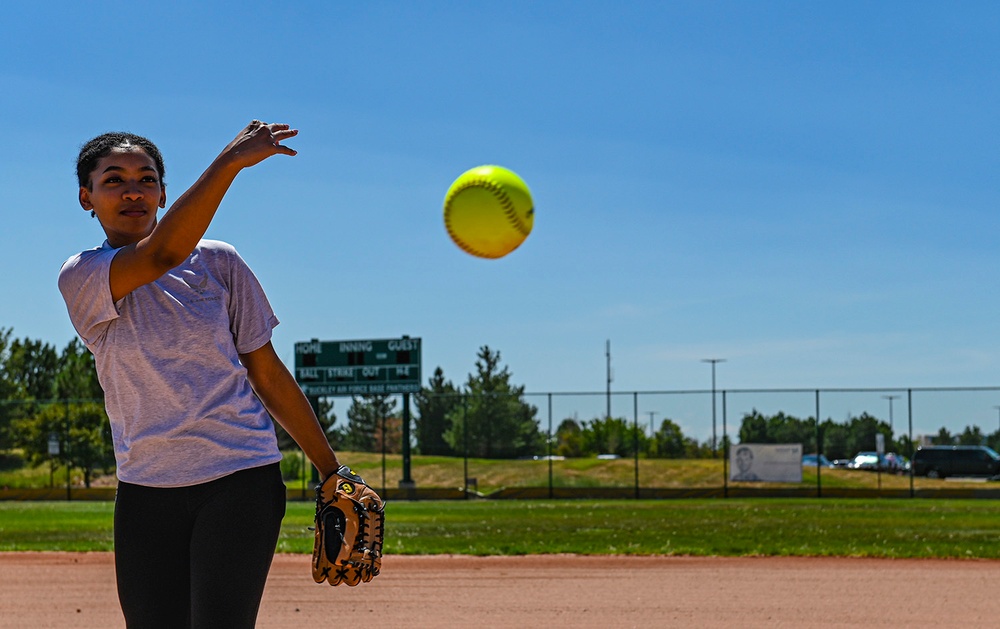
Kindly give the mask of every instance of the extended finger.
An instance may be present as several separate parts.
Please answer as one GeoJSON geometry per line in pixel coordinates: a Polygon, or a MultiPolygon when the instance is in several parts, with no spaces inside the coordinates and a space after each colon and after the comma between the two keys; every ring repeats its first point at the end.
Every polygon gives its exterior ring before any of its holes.
{"type": "Polygon", "coordinates": [[[274,130],[271,131],[273,137],[276,141],[280,141],[288,139],[297,135],[299,130],[293,129],[288,128],[288,125],[284,125],[284,129],[274,130]]]}
{"type": "MultiPolygon", "coordinates": [[[[269,133],[278,138],[291,137],[291,135],[284,135],[291,130],[290,125],[282,123],[272,123],[263,125],[269,133]]],[[[293,135],[298,132],[296,130],[291,134],[293,135]]]]}
{"type": "Polygon", "coordinates": [[[299,130],[291,129],[286,128],[278,131],[270,133],[272,145],[277,152],[288,155],[295,155],[298,153],[295,150],[280,143],[297,135],[299,130]]]}

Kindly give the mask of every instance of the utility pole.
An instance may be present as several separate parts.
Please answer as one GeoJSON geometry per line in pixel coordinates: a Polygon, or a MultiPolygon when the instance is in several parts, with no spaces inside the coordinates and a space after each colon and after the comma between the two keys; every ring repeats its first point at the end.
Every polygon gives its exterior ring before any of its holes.
{"type": "Polygon", "coordinates": [[[889,413],[890,435],[892,436],[894,435],[893,426],[893,400],[899,398],[899,395],[884,395],[882,399],[887,399],[889,402],[889,413]]]}
{"type": "Polygon", "coordinates": [[[710,359],[703,359],[702,362],[711,363],[712,385],[712,446],[713,458],[717,457],[716,404],[716,364],[720,362],[725,362],[726,359],[712,358],[710,359]]]}
{"type": "Polygon", "coordinates": [[[611,343],[609,339],[606,342],[606,403],[607,407],[606,412],[606,418],[611,419],[611,384],[612,380],[611,363],[611,343]]]}

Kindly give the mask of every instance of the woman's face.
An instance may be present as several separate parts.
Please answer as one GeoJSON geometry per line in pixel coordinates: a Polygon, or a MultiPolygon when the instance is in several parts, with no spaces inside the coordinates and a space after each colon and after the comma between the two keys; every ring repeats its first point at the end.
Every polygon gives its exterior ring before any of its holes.
{"type": "Polygon", "coordinates": [[[90,174],[90,187],[80,187],[79,200],[84,210],[95,212],[107,236],[110,245],[117,248],[137,242],[149,234],[156,225],[158,209],[165,207],[166,200],[165,189],[161,184],[155,162],[142,148],[126,146],[115,149],[108,155],[98,161],[97,165],[90,174]]]}

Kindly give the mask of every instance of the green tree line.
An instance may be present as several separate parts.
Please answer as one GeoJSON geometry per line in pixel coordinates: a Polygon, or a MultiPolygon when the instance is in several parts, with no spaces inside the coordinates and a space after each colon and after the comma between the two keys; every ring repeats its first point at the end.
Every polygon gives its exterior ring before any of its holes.
{"type": "MultiPolygon", "coordinates": [[[[906,455],[915,450],[918,444],[912,443],[907,435],[894,436],[889,423],[866,413],[851,418],[841,424],[829,419],[820,422],[818,433],[815,418],[811,417],[802,419],[779,412],[768,417],[754,410],[742,418],[739,436],[740,443],[802,443],[804,453],[816,453],[818,444],[821,451],[829,460],[852,458],[859,452],[876,450],[877,433],[884,435],[886,451],[906,455]]],[[[953,434],[943,427],[930,439],[934,445],[985,445],[1000,451],[1000,430],[988,435],[983,434],[979,427],[968,425],[961,433],[953,434]]]]}
{"type": "MultiPolygon", "coordinates": [[[[652,435],[624,417],[563,418],[551,438],[540,428],[537,408],[525,400],[525,387],[515,383],[510,368],[502,363],[500,352],[485,346],[478,349],[474,366],[462,385],[453,384],[439,366],[414,398],[412,444],[416,454],[486,458],[521,458],[549,454],[567,457],[586,457],[601,454],[658,458],[709,458],[714,454],[710,446],[685,435],[677,422],[665,417],[652,435]]],[[[58,443],[55,463],[83,470],[86,484],[96,472],[113,470],[114,462],[109,427],[92,355],[76,337],[61,350],[41,341],[13,338],[12,330],[0,328],[0,464],[8,465],[20,456],[34,464],[50,460],[50,443],[58,443]]],[[[820,451],[831,459],[848,458],[860,451],[875,449],[876,434],[884,434],[888,451],[909,454],[911,446],[906,436],[894,437],[888,423],[866,413],[839,423],[827,418],[817,429],[815,417],[802,419],[782,413],[766,416],[755,410],[742,417],[738,441],[746,443],[802,443],[805,453],[820,451]]],[[[375,395],[351,397],[345,413],[346,422],[338,424],[335,399],[321,398],[313,401],[317,414],[335,449],[396,453],[402,450],[403,416],[397,396],[375,395]]],[[[942,427],[932,440],[939,444],[985,444],[1000,450],[1000,431],[986,435],[976,426],[968,426],[956,435],[942,427]]],[[[281,448],[290,450],[295,445],[280,427],[276,427],[281,448]]]]}
{"type": "Polygon", "coordinates": [[[50,344],[35,340],[12,338],[12,330],[0,328],[0,458],[0,464],[7,466],[16,465],[23,455],[32,465],[51,460],[58,464],[81,469],[88,487],[95,472],[108,472],[114,469],[114,459],[109,425],[103,403],[103,392],[98,382],[93,356],[75,336],[60,352],[50,344]],[[57,444],[58,454],[50,454],[50,443],[57,444]],[[15,449],[22,454],[16,456],[9,453],[15,449]]]}

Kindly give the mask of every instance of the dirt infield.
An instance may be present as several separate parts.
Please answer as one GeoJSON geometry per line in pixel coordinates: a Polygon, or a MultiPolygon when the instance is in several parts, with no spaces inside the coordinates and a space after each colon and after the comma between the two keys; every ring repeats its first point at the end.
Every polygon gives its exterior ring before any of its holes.
{"type": "MultiPolygon", "coordinates": [[[[262,628],[323,627],[341,625],[333,619],[347,611],[350,624],[378,627],[780,627],[997,626],[1000,621],[1000,597],[995,596],[1000,561],[984,561],[767,558],[607,557],[551,556],[509,557],[387,556],[381,577],[357,588],[320,586],[311,582],[308,556],[280,555],[275,558],[257,625],[262,628]]],[[[112,555],[104,553],[0,553],[0,627],[105,629],[124,626],[117,604],[112,555]]]]}

